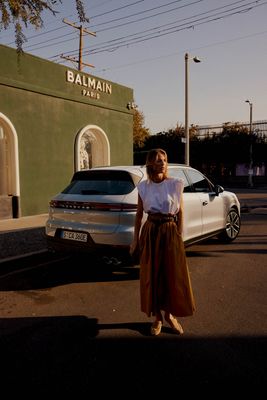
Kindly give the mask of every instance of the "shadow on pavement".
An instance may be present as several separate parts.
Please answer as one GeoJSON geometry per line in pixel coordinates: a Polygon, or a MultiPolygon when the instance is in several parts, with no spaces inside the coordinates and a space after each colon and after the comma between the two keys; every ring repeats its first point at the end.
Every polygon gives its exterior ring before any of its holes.
{"type": "Polygon", "coordinates": [[[34,290],[54,287],[71,283],[92,282],[109,282],[116,281],[139,280],[139,266],[121,266],[107,265],[95,260],[90,260],[82,262],[74,259],[64,258],[61,260],[44,259],[43,262],[38,264],[38,258],[28,258],[24,260],[19,260],[13,263],[9,263],[1,266],[0,283],[0,291],[5,291],[34,290]]]}
{"type": "Polygon", "coordinates": [[[89,319],[83,316],[64,317],[22,318],[0,319],[0,345],[2,370],[1,377],[1,389],[8,388],[8,395],[19,389],[19,394],[36,395],[75,395],[75,398],[96,396],[107,394],[125,398],[147,393],[153,396],[163,392],[170,395],[177,392],[176,399],[180,391],[185,390],[189,393],[195,389],[203,388],[208,390],[201,394],[206,395],[210,389],[215,398],[231,388],[231,395],[236,388],[240,394],[245,390],[253,389],[254,397],[266,384],[266,375],[267,337],[189,337],[163,334],[157,337],[148,337],[149,323],[106,324],[101,326],[96,319],[89,319]],[[127,338],[127,332],[123,330],[134,330],[137,336],[127,338]],[[107,337],[107,330],[112,330],[111,336],[107,337]],[[218,385],[214,393],[214,384],[218,385]],[[106,335],[101,336],[104,330],[106,335]]]}

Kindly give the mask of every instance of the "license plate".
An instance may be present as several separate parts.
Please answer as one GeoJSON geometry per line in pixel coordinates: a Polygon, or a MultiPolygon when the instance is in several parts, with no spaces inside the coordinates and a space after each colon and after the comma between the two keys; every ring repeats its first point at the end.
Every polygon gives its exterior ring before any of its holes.
{"type": "Polygon", "coordinates": [[[63,239],[73,240],[74,241],[87,242],[87,234],[85,233],[69,231],[63,231],[62,234],[63,239]]]}

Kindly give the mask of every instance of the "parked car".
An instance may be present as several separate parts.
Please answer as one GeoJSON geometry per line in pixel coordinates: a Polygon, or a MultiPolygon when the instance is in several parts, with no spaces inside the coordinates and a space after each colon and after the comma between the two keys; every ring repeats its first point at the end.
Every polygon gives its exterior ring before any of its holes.
{"type": "MultiPolygon", "coordinates": [[[[117,256],[129,253],[129,246],[133,238],[134,225],[138,194],[136,186],[141,180],[146,179],[146,171],[145,166],[111,166],[107,167],[100,167],[75,172],[69,185],[50,200],[49,215],[45,228],[48,248],[53,251],[97,251],[105,257],[117,256]]],[[[188,166],[177,164],[169,164],[168,170],[170,176],[182,178],[184,182],[184,225],[183,238],[186,247],[209,238],[216,236],[225,242],[230,242],[236,239],[239,233],[241,224],[239,200],[233,192],[225,191],[222,186],[214,184],[198,170],[188,166]]]]}

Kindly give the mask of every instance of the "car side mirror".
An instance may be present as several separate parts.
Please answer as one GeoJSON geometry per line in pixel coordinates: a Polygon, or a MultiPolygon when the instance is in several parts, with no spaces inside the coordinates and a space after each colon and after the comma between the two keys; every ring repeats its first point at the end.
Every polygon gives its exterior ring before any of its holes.
{"type": "Polygon", "coordinates": [[[217,185],[217,183],[214,188],[216,196],[217,196],[224,191],[224,189],[221,185],[217,185]]]}

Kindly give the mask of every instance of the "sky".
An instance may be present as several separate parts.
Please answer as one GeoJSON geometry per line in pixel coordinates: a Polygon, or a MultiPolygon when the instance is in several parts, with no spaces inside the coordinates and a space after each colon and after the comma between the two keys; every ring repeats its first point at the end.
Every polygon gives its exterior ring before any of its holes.
{"type": "MultiPolygon", "coordinates": [[[[226,122],[250,122],[250,106],[245,100],[252,102],[252,115],[253,121],[267,120],[267,0],[138,0],[84,0],[83,2],[89,22],[82,25],[89,32],[93,32],[97,35],[83,34],[83,61],[95,67],[83,67],[83,72],[132,88],[134,92],[134,100],[139,110],[143,113],[145,126],[154,134],[168,130],[185,123],[185,53],[189,53],[188,70],[188,117],[189,125],[220,125],[226,122]],[[196,55],[202,62],[196,64],[193,60],[196,55]]],[[[46,11],[43,15],[44,27],[37,30],[32,27],[22,29],[28,41],[23,45],[24,51],[50,61],[74,68],[78,68],[77,63],[66,60],[63,56],[78,58],[79,40],[79,30],[62,21],[79,24],[74,0],[63,0],[56,8],[56,17],[46,11]]],[[[9,29],[0,31],[0,43],[15,48],[14,30],[11,25],[9,29]]]]}

